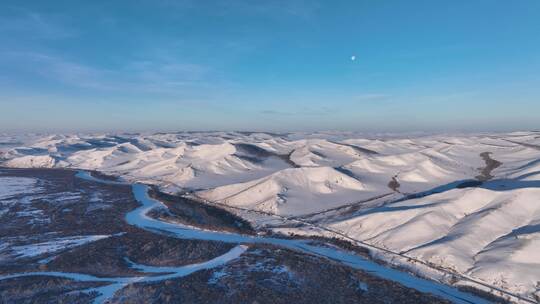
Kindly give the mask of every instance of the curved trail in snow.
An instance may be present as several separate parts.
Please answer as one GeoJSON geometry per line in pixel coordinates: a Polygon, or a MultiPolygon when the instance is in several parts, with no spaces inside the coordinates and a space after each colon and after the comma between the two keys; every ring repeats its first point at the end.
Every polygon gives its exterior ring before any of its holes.
{"type": "MultiPolygon", "coordinates": [[[[124,219],[130,224],[155,233],[163,233],[169,236],[184,239],[207,240],[241,244],[252,244],[259,243],[270,244],[330,259],[353,268],[359,269],[382,278],[396,282],[421,292],[430,293],[456,303],[490,303],[489,301],[471,294],[460,291],[456,288],[437,282],[417,277],[409,273],[386,267],[349,252],[335,248],[312,245],[309,240],[287,239],[268,237],[243,235],[234,233],[203,230],[180,224],[166,222],[147,216],[151,210],[158,207],[165,207],[160,201],[150,198],[148,194],[149,186],[141,184],[133,184],[132,189],[135,199],[142,205],[127,213],[124,219]]],[[[84,274],[60,272],[37,272],[23,273],[0,276],[0,280],[12,278],[37,275],[63,277],[81,281],[110,282],[111,284],[86,290],[84,292],[97,291],[100,295],[93,303],[102,303],[113,296],[116,291],[131,283],[140,282],[153,282],[186,276],[198,270],[217,267],[237,258],[248,249],[246,245],[238,245],[225,254],[203,263],[177,267],[156,267],[140,265],[131,265],[135,268],[154,273],[166,273],[155,276],[141,276],[117,278],[100,278],[84,274]]],[[[79,171],[76,176],[90,181],[103,183],[128,185],[127,183],[103,180],[97,178],[84,171],[79,171]]]]}

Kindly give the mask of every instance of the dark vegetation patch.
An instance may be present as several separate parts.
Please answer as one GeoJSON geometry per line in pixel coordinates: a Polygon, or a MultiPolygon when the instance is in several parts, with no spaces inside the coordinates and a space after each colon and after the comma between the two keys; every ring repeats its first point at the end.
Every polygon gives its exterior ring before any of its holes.
{"type": "Polygon", "coordinates": [[[1,217],[2,225],[0,232],[0,238],[42,235],[49,233],[56,237],[97,234],[113,234],[125,231],[127,224],[122,219],[125,213],[140,205],[132,198],[131,186],[99,184],[74,177],[76,171],[52,169],[17,169],[7,170],[1,169],[0,176],[23,177],[37,178],[40,189],[39,193],[25,194],[15,199],[21,200],[26,197],[28,204],[12,204],[8,212],[1,217]],[[21,216],[22,208],[31,208],[40,214],[40,221],[33,220],[31,215],[21,216]]]}
{"type": "Polygon", "coordinates": [[[216,269],[200,271],[187,277],[169,280],[159,283],[150,283],[132,284],[117,293],[112,303],[263,303],[416,303],[450,303],[433,296],[410,289],[396,283],[384,280],[364,272],[331,262],[326,259],[265,245],[256,245],[238,259],[216,269]]]}
{"type": "Polygon", "coordinates": [[[196,201],[190,199],[185,197],[166,194],[153,188],[150,192],[151,197],[164,203],[168,207],[169,211],[158,215],[164,219],[175,220],[185,224],[212,230],[222,230],[245,234],[254,234],[255,232],[252,226],[245,220],[223,209],[196,201]]]}
{"type": "Polygon", "coordinates": [[[97,296],[97,293],[78,292],[89,288],[102,286],[103,282],[79,282],[68,279],[48,276],[32,276],[34,277],[16,278],[0,281],[0,303],[9,304],[60,303],[92,303],[93,299],[97,296]]]}
{"type": "Polygon", "coordinates": [[[97,276],[126,276],[138,274],[136,270],[130,268],[127,259],[136,263],[155,266],[179,266],[207,261],[229,251],[235,245],[218,242],[179,239],[148,232],[135,228],[125,234],[90,243],[84,246],[74,248],[60,255],[46,265],[41,267],[41,270],[85,273],[97,276]]]}
{"type": "Polygon", "coordinates": [[[0,256],[0,273],[11,273],[29,271],[59,271],[84,273],[99,276],[121,276],[138,273],[129,267],[126,258],[137,263],[156,266],[178,266],[206,261],[227,252],[234,245],[217,242],[192,240],[183,240],[159,234],[151,233],[127,224],[124,220],[125,214],[140,205],[133,197],[131,187],[124,185],[112,185],[88,181],[74,177],[77,172],[69,170],[35,169],[0,170],[0,176],[32,177],[38,179],[39,193],[26,193],[16,199],[26,198],[30,203],[13,204],[8,213],[1,216],[0,240],[9,242],[12,247],[46,242],[60,238],[72,236],[99,235],[111,235],[113,236],[73,248],[24,258],[9,257],[9,251],[4,251],[6,256],[0,256]],[[49,220],[37,223],[33,217],[16,216],[23,208],[30,208],[41,211],[39,216],[49,220]]]}

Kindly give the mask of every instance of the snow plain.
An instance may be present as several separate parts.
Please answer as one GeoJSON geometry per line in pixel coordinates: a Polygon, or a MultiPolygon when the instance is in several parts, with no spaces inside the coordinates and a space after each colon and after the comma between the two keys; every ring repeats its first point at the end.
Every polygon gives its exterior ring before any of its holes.
{"type": "Polygon", "coordinates": [[[45,242],[26,245],[18,246],[12,246],[11,251],[19,258],[38,256],[47,253],[52,253],[74,247],[79,246],[102,239],[109,237],[108,235],[92,235],[88,236],[77,236],[60,238],[53,240],[45,242]]]}
{"type": "Polygon", "coordinates": [[[192,197],[236,208],[260,211],[261,215],[250,215],[247,219],[257,226],[273,225],[265,228],[300,234],[317,234],[328,230],[314,229],[308,225],[287,226],[285,221],[269,222],[267,214],[275,214],[284,219],[293,218],[383,248],[453,271],[530,298],[540,298],[540,158],[540,132],[517,132],[504,134],[426,135],[404,136],[382,135],[373,136],[351,133],[291,133],[281,134],[234,132],[183,132],[179,133],[141,134],[62,135],[21,137],[8,139],[21,145],[0,148],[0,162],[5,167],[43,167],[87,169],[118,176],[127,181],[154,184],[169,193],[189,193],[192,197]],[[488,181],[480,182],[488,164],[481,154],[486,152],[499,164],[489,169],[488,181]]]}
{"type": "Polygon", "coordinates": [[[35,188],[37,183],[36,179],[31,178],[17,177],[0,177],[0,200],[5,200],[14,196],[16,196],[27,192],[31,192],[35,188]]]}

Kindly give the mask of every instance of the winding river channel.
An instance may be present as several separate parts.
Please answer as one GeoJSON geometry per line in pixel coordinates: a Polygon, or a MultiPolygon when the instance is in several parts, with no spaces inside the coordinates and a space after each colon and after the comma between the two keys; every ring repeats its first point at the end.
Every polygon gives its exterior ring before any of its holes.
{"type": "MultiPolygon", "coordinates": [[[[103,286],[84,290],[86,292],[96,291],[100,294],[93,303],[104,303],[113,296],[116,292],[130,283],[141,282],[153,282],[186,276],[198,270],[214,268],[224,264],[241,256],[248,248],[248,244],[259,243],[271,244],[277,246],[330,259],[356,269],[362,270],[382,278],[393,281],[422,292],[433,294],[456,303],[490,303],[489,301],[447,285],[418,277],[406,272],[384,266],[357,255],[337,248],[314,245],[312,241],[299,239],[283,239],[272,237],[252,236],[226,232],[203,230],[181,224],[167,222],[148,216],[149,212],[156,208],[167,208],[159,201],[150,197],[148,193],[150,188],[146,185],[137,183],[131,185],[134,197],[142,205],[127,213],[125,219],[128,224],[156,233],[161,233],[181,239],[208,240],[239,244],[226,253],[206,262],[177,267],[158,267],[136,264],[132,264],[131,267],[150,274],[146,276],[122,277],[114,278],[104,278],[78,273],[56,272],[34,272],[20,273],[0,276],[0,280],[29,276],[51,276],[67,278],[80,281],[110,283],[103,286]]],[[[123,183],[99,179],[84,171],[79,171],[76,177],[95,182],[113,184],[121,184],[123,183]]]]}

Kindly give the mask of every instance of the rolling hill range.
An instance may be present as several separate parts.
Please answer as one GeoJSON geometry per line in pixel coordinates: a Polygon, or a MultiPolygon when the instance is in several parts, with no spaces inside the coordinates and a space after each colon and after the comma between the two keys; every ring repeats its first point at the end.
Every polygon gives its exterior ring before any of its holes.
{"type": "Polygon", "coordinates": [[[0,146],[0,165],[6,167],[31,168],[67,168],[93,170],[131,182],[140,182],[157,185],[164,192],[187,195],[195,199],[228,207],[251,222],[255,227],[276,232],[309,235],[328,235],[349,238],[486,283],[538,301],[540,295],[540,132],[518,132],[502,134],[455,134],[401,136],[329,132],[306,133],[208,132],[182,132],[149,134],[92,134],[9,136],[4,134],[0,140],[11,144],[0,146]]]}

